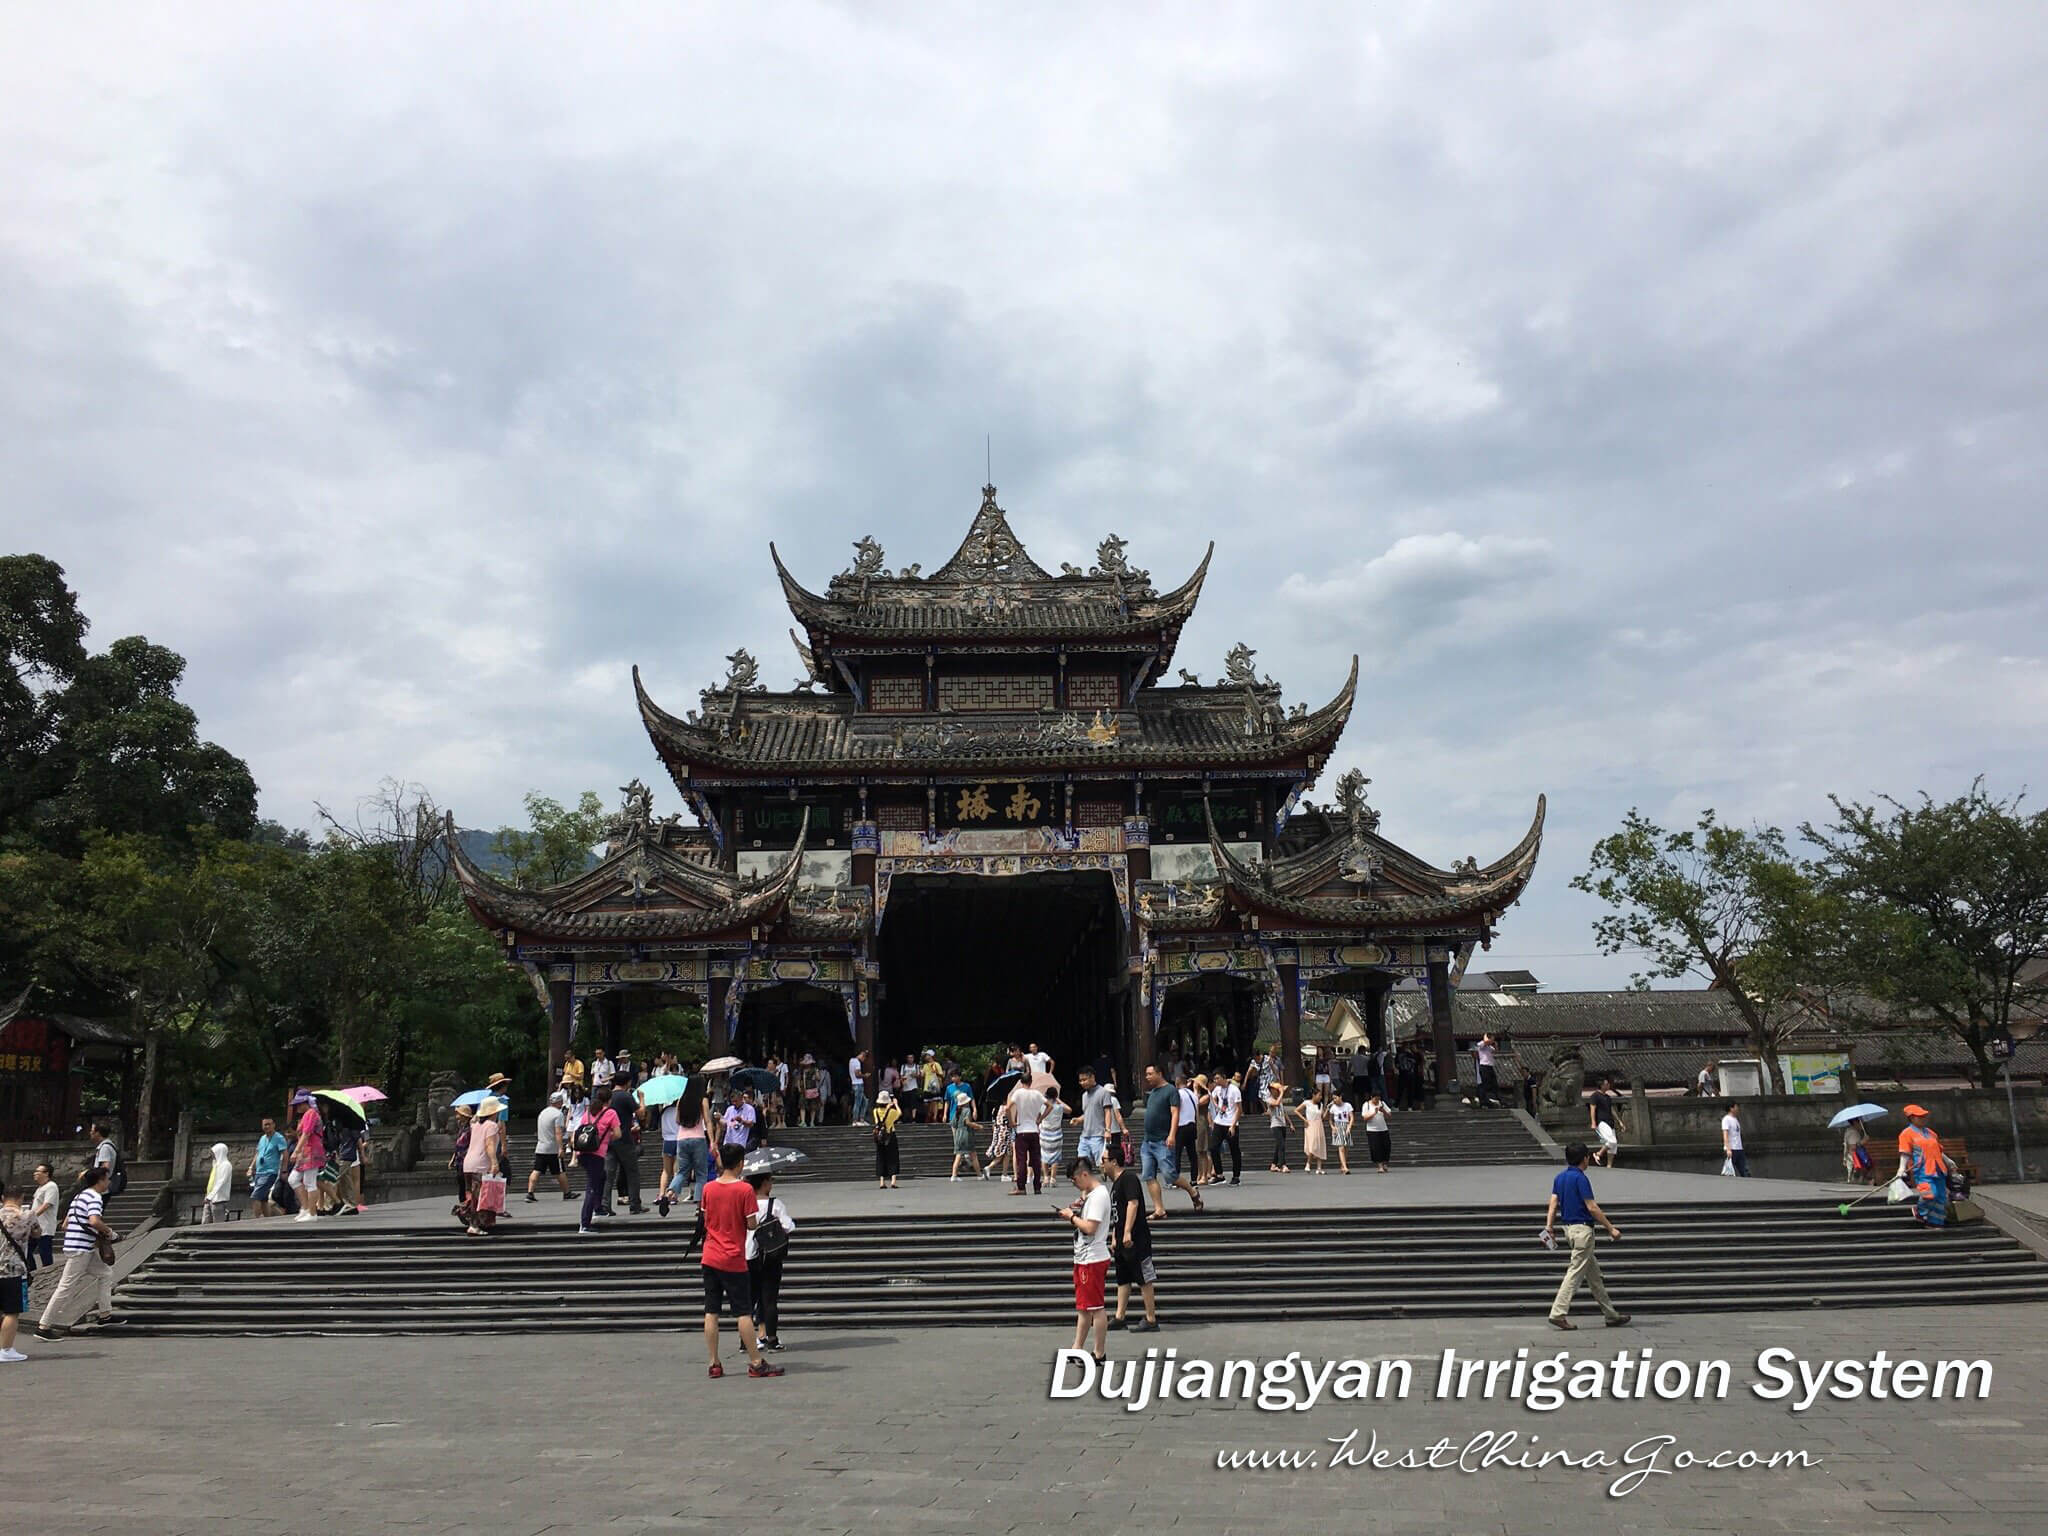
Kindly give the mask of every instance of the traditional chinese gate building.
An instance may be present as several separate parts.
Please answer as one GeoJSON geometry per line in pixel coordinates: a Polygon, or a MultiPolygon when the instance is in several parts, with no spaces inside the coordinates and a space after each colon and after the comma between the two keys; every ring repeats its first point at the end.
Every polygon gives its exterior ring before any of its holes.
{"type": "Polygon", "coordinates": [[[650,793],[635,780],[598,866],[552,890],[515,890],[454,854],[469,906],[546,991],[558,1061],[586,999],[614,1019],[630,990],[679,989],[703,1000],[713,1050],[901,1053],[928,1044],[1035,1039],[1068,1065],[1107,1054],[1132,1069],[1169,1044],[1245,1058],[1262,1016],[1275,1019],[1289,1070],[1297,1071],[1301,1002],[1308,989],[1355,995],[1376,1039],[1383,1038],[1385,994],[1405,977],[1427,983],[1434,1048],[1452,1080],[1451,979],[1527,885],[1538,852],[1544,802],[1522,842],[1496,863],[1438,868],[1383,839],[1360,774],[1342,777],[1335,810],[1304,803],[1346,726],[1357,688],[1358,662],[1328,703],[1289,706],[1241,643],[1214,684],[1172,667],[1176,642],[1198,599],[1211,557],[1164,593],[1107,537],[1091,567],[1048,572],[1029,558],[989,486],[963,542],[936,571],[888,570],[872,538],[822,594],[805,588],[770,547],[805,676],[792,691],[767,691],[744,649],[693,711],[669,713],[633,677],[642,722],[696,825],[654,818],[650,793]]]}

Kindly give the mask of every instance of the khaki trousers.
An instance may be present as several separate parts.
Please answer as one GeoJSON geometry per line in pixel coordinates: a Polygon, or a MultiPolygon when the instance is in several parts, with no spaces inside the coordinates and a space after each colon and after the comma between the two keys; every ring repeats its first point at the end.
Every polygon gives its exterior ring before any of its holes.
{"type": "Polygon", "coordinates": [[[60,1326],[56,1321],[90,1287],[97,1285],[97,1309],[103,1313],[111,1311],[114,1282],[113,1267],[100,1260],[95,1250],[66,1254],[57,1287],[50,1297],[37,1326],[44,1329],[60,1326]]]}
{"type": "Polygon", "coordinates": [[[1593,1300],[1605,1316],[1610,1318],[1621,1315],[1608,1296],[1600,1266],[1594,1251],[1595,1235],[1592,1224],[1576,1223],[1563,1227],[1569,1250],[1569,1263],[1550,1312],[1553,1318],[1565,1318],[1582,1277],[1589,1286],[1593,1300]]]}

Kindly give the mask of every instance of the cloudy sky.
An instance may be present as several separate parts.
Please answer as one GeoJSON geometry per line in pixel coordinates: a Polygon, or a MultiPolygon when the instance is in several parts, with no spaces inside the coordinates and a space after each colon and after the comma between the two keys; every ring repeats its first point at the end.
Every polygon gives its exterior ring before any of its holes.
{"type": "Polygon", "coordinates": [[[1041,564],[1083,559],[1113,529],[1165,587],[1217,539],[1217,563],[1179,659],[1208,677],[1241,638],[1295,698],[1321,703],[1361,653],[1361,698],[1336,769],[1362,765],[1393,837],[1437,862],[1503,852],[1549,792],[1545,862],[1490,958],[1560,986],[1620,984],[1629,964],[1591,955],[1591,904],[1565,884],[1624,811],[1798,821],[1841,792],[2020,788],[2048,757],[2048,617],[2041,594],[2048,292],[2047,16],[2037,6],[1516,4],[1179,7],[792,5],[570,8],[187,7],[16,10],[0,70],[0,540],[62,562],[104,642],[134,631],[183,651],[206,733],[251,761],[268,815],[299,825],[390,775],[423,782],[469,826],[513,819],[528,788],[565,797],[659,772],[634,716],[628,666],[679,713],[745,644],[777,687],[797,673],[765,545],[820,587],[870,532],[895,564],[943,561],[977,506],[986,434],[1012,522],[1041,564]]]}

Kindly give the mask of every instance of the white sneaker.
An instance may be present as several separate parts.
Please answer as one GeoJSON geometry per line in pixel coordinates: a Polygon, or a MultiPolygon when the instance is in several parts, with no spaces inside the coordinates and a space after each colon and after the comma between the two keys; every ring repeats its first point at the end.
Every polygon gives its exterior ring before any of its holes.
{"type": "Polygon", "coordinates": [[[293,1218],[296,1222],[304,1223],[313,1221],[317,1218],[311,1211],[302,1209],[297,1216],[293,1218]]]}
{"type": "Polygon", "coordinates": [[[29,1357],[17,1350],[10,1348],[0,1351],[0,1362],[15,1363],[26,1361],[29,1357]]]}

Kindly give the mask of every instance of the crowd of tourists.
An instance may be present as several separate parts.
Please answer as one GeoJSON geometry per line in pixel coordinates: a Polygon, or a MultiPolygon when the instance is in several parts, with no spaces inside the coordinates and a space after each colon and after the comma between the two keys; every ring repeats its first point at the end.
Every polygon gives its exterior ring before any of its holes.
{"type": "MultiPolygon", "coordinates": [[[[1112,1063],[1102,1058],[1078,1070],[1070,1097],[1050,1057],[1034,1044],[1014,1046],[974,1083],[958,1067],[935,1068],[931,1118],[951,1124],[954,1156],[949,1178],[1008,1180],[1012,1196],[1037,1192],[1060,1177],[1069,1120],[1077,1120],[1076,1153],[1102,1170],[1107,1148],[1118,1147],[1152,1193],[1150,1220],[1166,1219],[1164,1191],[1178,1188],[1201,1210],[1203,1187],[1242,1181],[1246,1124],[1263,1119],[1271,1173],[1296,1172],[1293,1137],[1299,1136],[1299,1169],[1311,1174],[1352,1173],[1352,1153],[1363,1136],[1363,1160],[1383,1175],[1392,1165],[1392,1118],[1398,1111],[1384,1085],[1399,1078],[1391,1065],[1356,1070],[1326,1055],[1315,1062],[1311,1082],[1298,1089],[1289,1085],[1272,1053],[1260,1053],[1241,1070],[1219,1065],[1204,1069],[1187,1060],[1147,1067],[1127,1109],[1112,1063]]],[[[875,1138],[877,1187],[895,1187],[900,1165],[897,1130],[916,1110],[894,1086],[883,1086],[866,1115],[875,1138]]]]}

